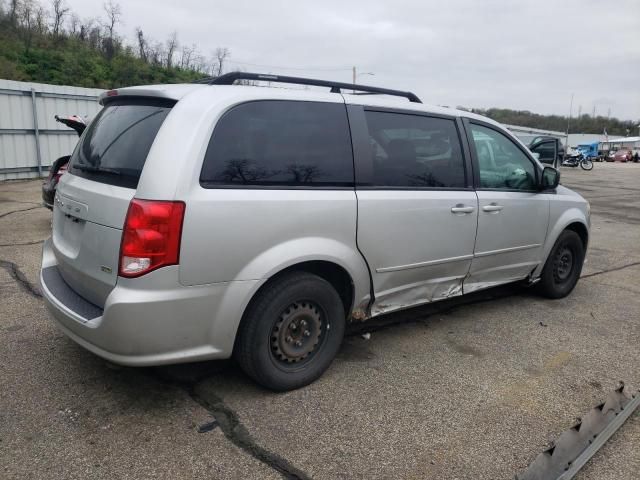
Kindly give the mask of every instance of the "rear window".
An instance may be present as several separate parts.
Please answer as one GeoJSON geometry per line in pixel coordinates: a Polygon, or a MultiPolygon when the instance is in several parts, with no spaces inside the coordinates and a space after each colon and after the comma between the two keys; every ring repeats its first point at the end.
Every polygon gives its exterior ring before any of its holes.
{"type": "Polygon", "coordinates": [[[214,129],[205,157],[200,179],[202,186],[210,188],[221,186],[257,186],[332,187],[353,186],[354,176],[351,143],[345,105],[332,103],[264,100],[246,103],[233,108],[222,117],[214,129]]]}
{"type": "Polygon", "coordinates": [[[118,99],[107,104],[90,124],[82,137],[71,158],[70,169],[72,174],[103,183],[132,188],[136,188],[147,156],[160,127],[175,102],[161,100],[141,99],[118,99]]]}

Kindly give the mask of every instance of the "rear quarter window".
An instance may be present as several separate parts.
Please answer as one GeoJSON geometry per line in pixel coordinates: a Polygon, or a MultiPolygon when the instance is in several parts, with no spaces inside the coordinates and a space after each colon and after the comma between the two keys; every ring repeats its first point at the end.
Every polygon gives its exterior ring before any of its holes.
{"type": "Polygon", "coordinates": [[[341,104],[316,102],[276,101],[265,100],[246,103],[233,108],[220,119],[213,132],[205,156],[199,182],[206,188],[214,188],[222,186],[323,187],[345,187],[353,185],[354,177],[351,142],[345,106],[341,104]]]}
{"type": "Polygon", "coordinates": [[[84,133],[70,160],[70,173],[103,183],[132,188],[136,188],[149,151],[162,124],[175,102],[170,101],[146,99],[118,99],[106,105],[91,123],[84,133]]]}

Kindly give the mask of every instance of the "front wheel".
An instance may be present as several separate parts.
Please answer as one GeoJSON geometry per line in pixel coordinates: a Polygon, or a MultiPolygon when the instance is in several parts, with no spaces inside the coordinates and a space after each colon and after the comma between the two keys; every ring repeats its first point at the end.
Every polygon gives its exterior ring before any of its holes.
{"type": "Polygon", "coordinates": [[[234,356],[247,375],[266,388],[277,391],[291,390],[307,385],[321,376],[331,363],[339,349],[344,335],[346,316],[341,298],[331,284],[322,278],[306,272],[293,272],[276,279],[265,287],[250,304],[240,326],[234,356]]]}
{"type": "Polygon", "coordinates": [[[583,170],[592,170],[594,165],[593,166],[593,162],[589,159],[583,159],[580,164],[580,165],[583,170]]]}
{"type": "Polygon", "coordinates": [[[571,230],[565,230],[560,235],[551,251],[543,269],[538,287],[539,292],[546,297],[555,299],[565,297],[573,290],[579,279],[584,261],[585,249],[581,239],[577,233],[571,230]]]}

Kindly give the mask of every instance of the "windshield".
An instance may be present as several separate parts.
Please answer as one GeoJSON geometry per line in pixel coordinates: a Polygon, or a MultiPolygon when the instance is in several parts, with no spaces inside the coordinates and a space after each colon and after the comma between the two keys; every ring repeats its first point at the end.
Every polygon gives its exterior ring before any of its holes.
{"type": "Polygon", "coordinates": [[[101,111],[86,130],[71,158],[70,169],[72,174],[96,181],[132,188],[136,188],[143,167],[152,144],[161,125],[171,109],[171,105],[164,101],[136,100],[128,99],[110,103],[101,111]]]}

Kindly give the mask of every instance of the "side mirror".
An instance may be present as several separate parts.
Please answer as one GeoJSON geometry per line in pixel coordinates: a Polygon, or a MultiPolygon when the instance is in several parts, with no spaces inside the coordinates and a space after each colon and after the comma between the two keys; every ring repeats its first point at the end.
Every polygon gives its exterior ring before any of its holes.
{"type": "Polygon", "coordinates": [[[560,172],[552,167],[544,167],[541,178],[541,184],[540,186],[541,190],[552,190],[556,188],[559,184],[560,176],[560,172]]]}

